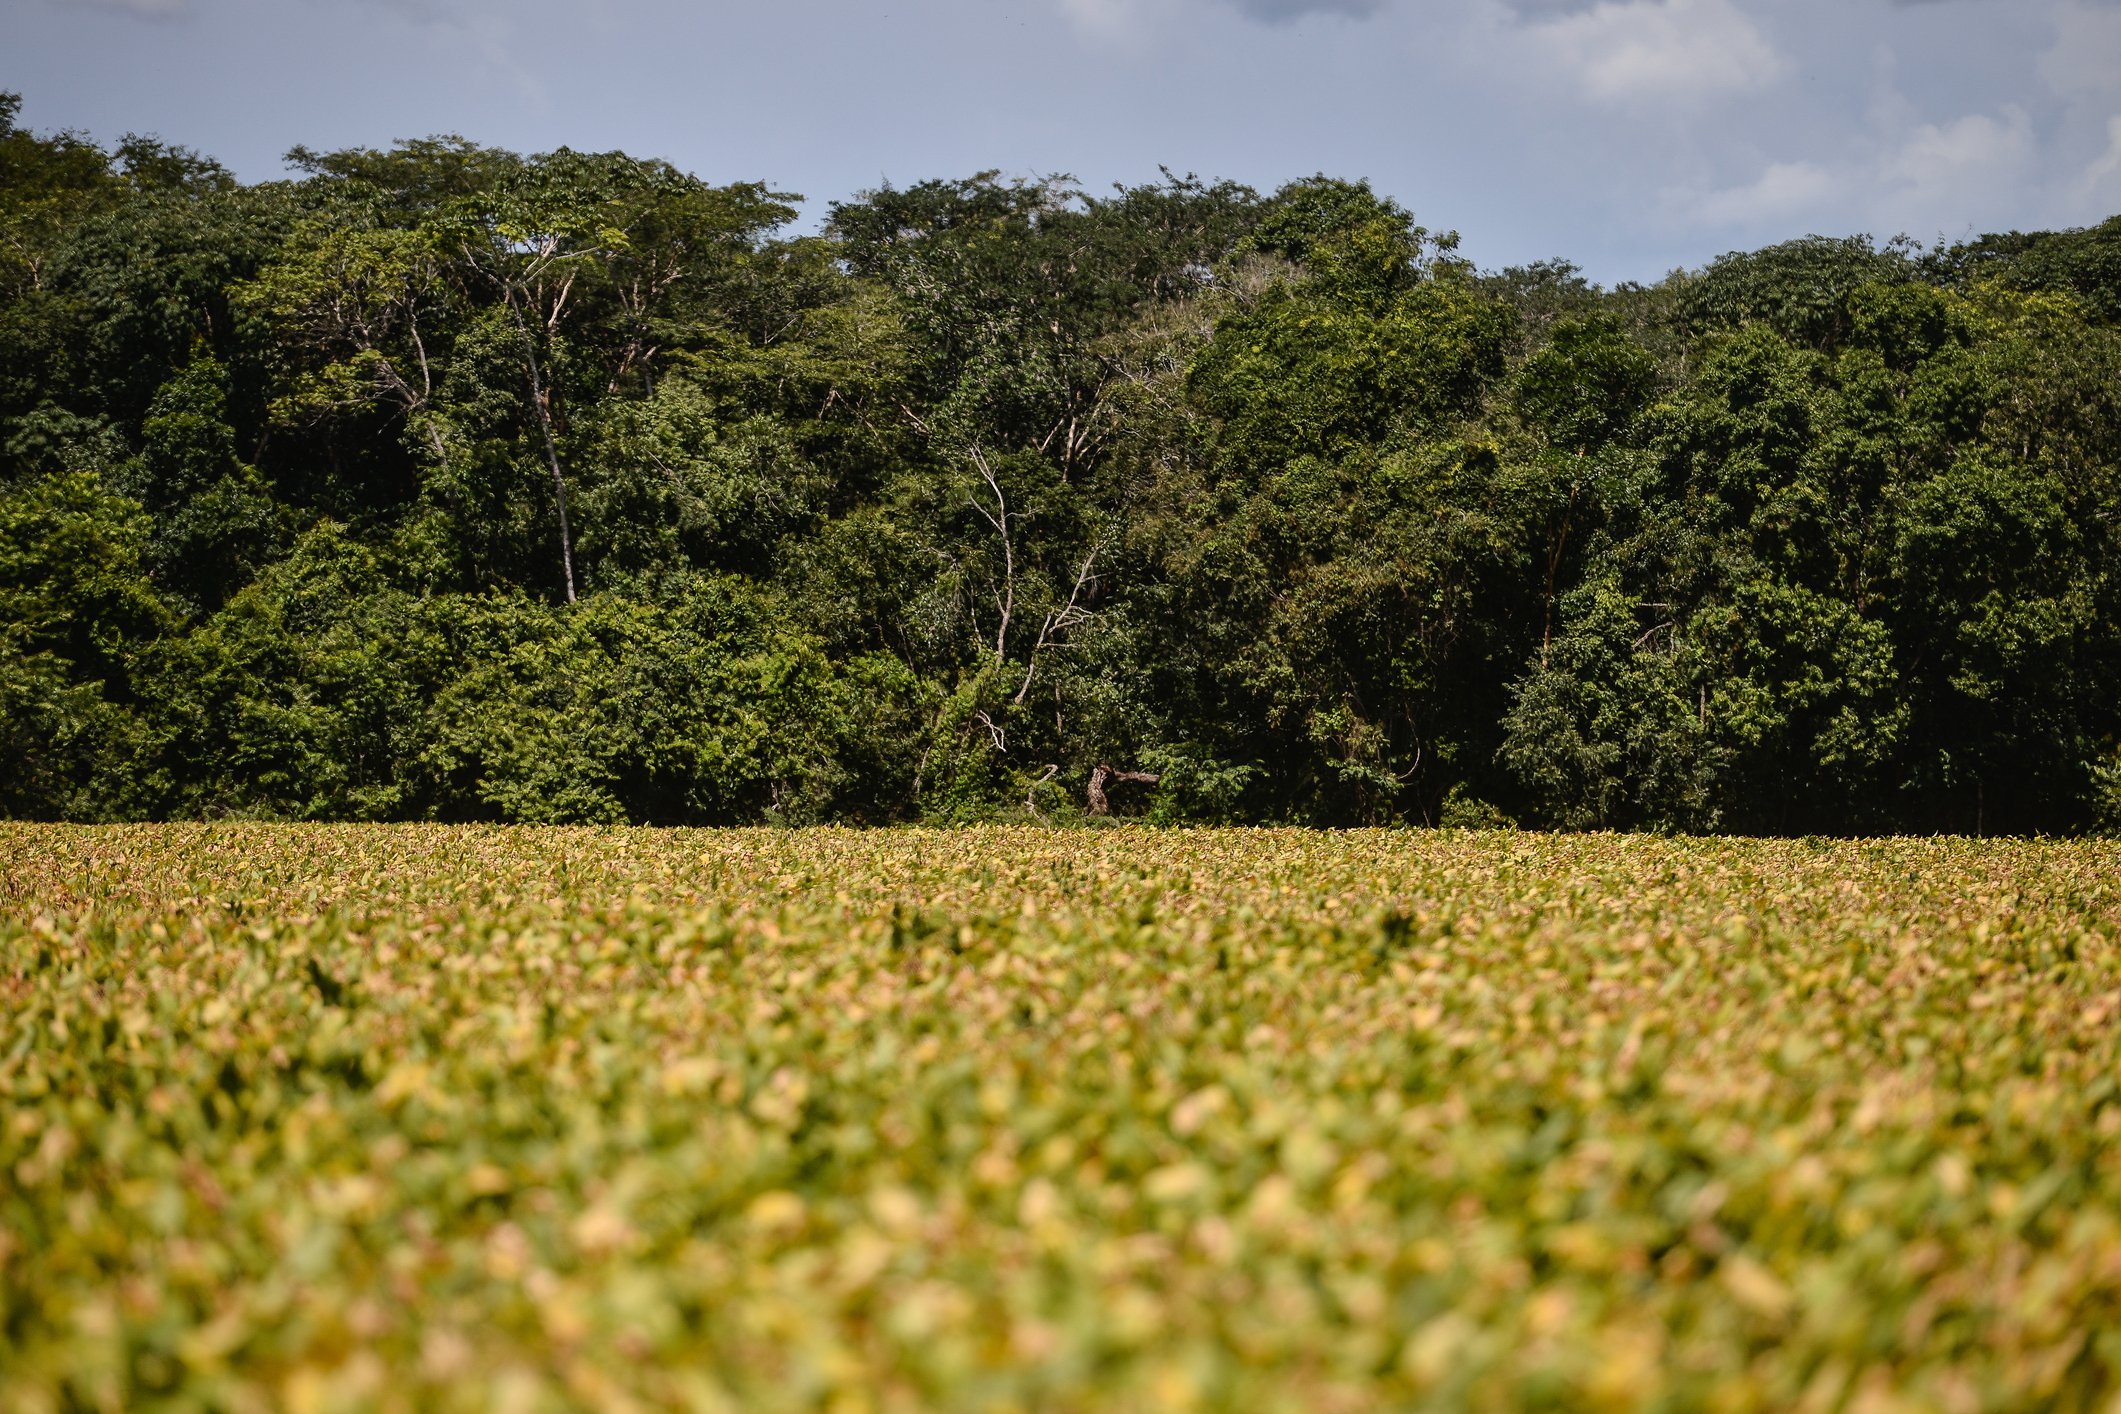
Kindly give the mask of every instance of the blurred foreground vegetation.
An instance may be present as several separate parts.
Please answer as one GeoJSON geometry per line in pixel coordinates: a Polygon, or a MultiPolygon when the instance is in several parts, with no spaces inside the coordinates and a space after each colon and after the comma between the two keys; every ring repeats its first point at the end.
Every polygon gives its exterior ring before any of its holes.
{"type": "Polygon", "coordinates": [[[2121,853],[2108,843],[1716,842],[1458,832],[665,832],[409,827],[0,827],[0,1408],[61,1409],[1354,1410],[1381,1408],[2108,1410],[2121,1386],[2121,853]]]}

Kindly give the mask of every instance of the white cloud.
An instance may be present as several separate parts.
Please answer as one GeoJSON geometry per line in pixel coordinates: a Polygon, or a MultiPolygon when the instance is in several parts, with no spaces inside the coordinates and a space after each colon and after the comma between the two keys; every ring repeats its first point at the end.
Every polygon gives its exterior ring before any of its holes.
{"type": "MultiPolygon", "coordinates": [[[[1181,0],[1058,0],[1060,10],[1082,31],[1102,39],[1139,39],[1156,19],[1173,17],[1188,6],[1181,0]]],[[[1285,26],[1315,16],[1358,21],[1375,18],[1392,0],[1197,0],[1196,10],[1235,15],[1267,26],[1285,26]]]]}
{"type": "MultiPolygon", "coordinates": [[[[1968,114],[1946,122],[1876,130],[1848,159],[1838,162],[1787,160],[1772,163],[1754,180],[1702,194],[1668,197],[1668,204],[1703,226],[1789,233],[1813,217],[1839,227],[1862,226],[1921,234],[1961,230],[1995,220],[2022,225],[2039,164],[2039,146],[2031,119],[2024,109],[2009,105],[1996,114],[1968,114]]],[[[2113,165],[2121,170],[2121,119],[2116,119],[2113,165]]]]}
{"type": "MultiPolygon", "coordinates": [[[[2041,106],[2050,173],[2056,178],[2043,204],[2042,219],[2058,223],[2096,222],[2121,208],[2121,119],[2113,116],[2121,103],[2121,4],[2113,0],[2055,0],[2053,45],[2037,56],[2037,74],[2051,101],[2041,106]]],[[[2039,104],[2037,93],[2027,99],[2039,104]]]]}
{"type": "Polygon", "coordinates": [[[2041,78],[2052,91],[2068,99],[2121,93],[2121,6],[2074,0],[2066,0],[2056,8],[2056,43],[2039,57],[2038,67],[2041,78]]]}
{"type": "Polygon", "coordinates": [[[1247,17],[1270,24],[1290,23],[1312,14],[1322,14],[1358,19],[1370,18],[1383,9],[1388,0],[1217,0],[1235,8],[1247,17]]]}
{"type": "Polygon", "coordinates": [[[1754,182],[1711,193],[1693,204],[1692,215],[1700,222],[1714,226],[1745,226],[1792,219],[1819,211],[1844,190],[1846,179],[1811,161],[1774,162],[1754,182]]]}
{"type": "Polygon", "coordinates": [[[2121,115],[2109,119],[2107,127],[2108,145],[2104,153],[2090,164],[2080,177],[2072,194],[2077,209],[2101,214],[2121,206],[2121,115]]]}
{"type": "Polygon", "coordinates": [[[2031,120],[2023,109],[2009,106],[2000,117],[1984,114],[1968,115],[1947,124],[1924,124],[1914,129],[1881,163],[1879,176],[1906,195],[1924,199],[1963,200],[2000,181],[2012,182],[2021,177],[2037,155],[2031,120]]]}
{"type": "Polygon", "coordinates": [[[1689,101],[1766,88],[1782,75],[1786,64],[1772,43],[1733,0],[1602,0],[1591,7],[1528,23],[1528,31],[1550,60],[1571,73],[1589,97],[1606,103],[1649,99],[1689,101]]]}
{"type": "Polygon", "coordinates": [[[112,10],[152,19],[165,19],[177,17],[189,11],[187,0],[61,0],[62,5],[68,7],[112,10]]]}
{"type": "Polygon", "coordinates": [[[1110,42],[1139,39],[1144,19],[1145,0],[1060,0],[1060,9],[1076,27],[1094,38],[1110,42]]]}

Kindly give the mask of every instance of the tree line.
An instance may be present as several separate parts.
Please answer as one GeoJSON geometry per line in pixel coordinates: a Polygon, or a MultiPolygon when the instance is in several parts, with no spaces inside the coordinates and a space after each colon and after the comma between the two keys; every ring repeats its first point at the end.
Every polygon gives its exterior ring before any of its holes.
{"type": "Polygon", "coordinates": [[[981,173],[836,201],[816,234],[792,234],[798,197],[614,153],[515,154],[448,138],[289,156],[289,179],[247,185],[187,148],[32,131],[0,94],[0,813],[61,819],[244,817],[704,823],[1070,818],[1104,810],[1164,821],[1478,825],[1773,832],[2076,831],[2121,825],[2121,225],[1935,245],[1813,237],[1607,290],[1562,261],[1489,272],[1364,183],[1313,177],[1268,193],[1180,176],[1105,192],[981,173]]]}

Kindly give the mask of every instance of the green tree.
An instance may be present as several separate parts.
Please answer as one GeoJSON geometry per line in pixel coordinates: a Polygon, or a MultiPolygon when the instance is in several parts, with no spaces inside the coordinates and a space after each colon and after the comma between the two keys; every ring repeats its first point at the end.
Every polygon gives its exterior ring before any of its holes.
{"type": "Polygon", "coordinates": [[[0,814],[44,818],[106,818],[139,807],[129,778],[139,725],[134,710],[143,656],[176,627],[175,617],[146,577],[148,523],[137,504],[107,491],[92,472],[73,472],[47,476],[0,497],[0,814]]]}

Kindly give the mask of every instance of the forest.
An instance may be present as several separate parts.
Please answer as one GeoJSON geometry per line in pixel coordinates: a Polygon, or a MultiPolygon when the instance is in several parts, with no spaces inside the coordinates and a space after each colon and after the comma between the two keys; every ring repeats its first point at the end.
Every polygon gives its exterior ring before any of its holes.
{"type": "Polygon", "coordinates": [[[290,178],[250,184],[183,146],[38,131],[0,94],[0,816],[91,821],[219,818],[720,824],[1084,820],[1812,833],[2086,833],[2121,823],[2121,225],[1941,242],[1811,236],[1640,285],[1595,286],[1565,260],[1490,271],[1366,183],[1309,177],[1270,193],[1178,175],[1107,191],[988,173],[852,195],[804,228],[793,194],[616,153],[517,154],[447,137],[288,156],[290,178]]]}

